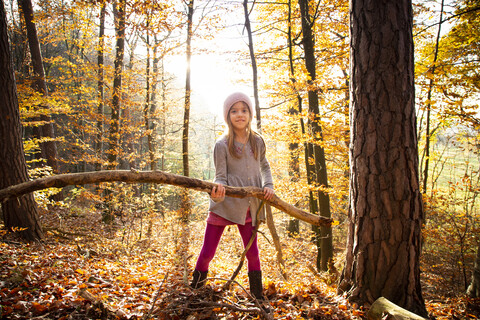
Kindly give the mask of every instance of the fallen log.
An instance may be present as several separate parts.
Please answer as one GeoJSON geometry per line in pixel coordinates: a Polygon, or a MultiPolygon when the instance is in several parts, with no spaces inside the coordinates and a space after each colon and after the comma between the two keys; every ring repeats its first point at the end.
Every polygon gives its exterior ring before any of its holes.
{"type": "MultiPolygon", "coordinates": [[[[32,192],[53,187],[60,188],[70,185],[82,185],[106,182],[147,183],[167,184],[195,190],[210,193],[215,184],[207,181],[159,171],[109,170],[101,171],[77,173],[55,175],[26,182],[8,187],[4,189],[0,190],[0,202],[32,192]]],[[[266,200],[262,189],[255,187],[235,187],[225,186],[225,190],[226,196],[241,198],[250,197],[255,197],[262,200],[274,207],[296,218],[304,221],[313,225],[329,226],[333,223],[332,219],[319,216],[304,211],[284,201],[275,195],[271,200],[266,200]]]]}
{"type": "Polygon", "coordinates": [[[383,297],[380,297],[372,304],[367,314],[367,320],[386,320],[390,319],[397,320],[426,320],[426,319],[407,310],[402,308],[391,302],[387,299],[383,297]]]}

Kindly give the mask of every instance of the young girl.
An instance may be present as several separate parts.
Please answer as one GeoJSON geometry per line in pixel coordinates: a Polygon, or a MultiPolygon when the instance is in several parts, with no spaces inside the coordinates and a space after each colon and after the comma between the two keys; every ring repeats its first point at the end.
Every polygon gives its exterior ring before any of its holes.
{"type": "MultiPolygon", "coordinates": [[[[214,148],[215,180],[216,185],[211,192],[211,198],[203,245],[197,261],[193,275],[192,288],[201,288],[205,283],[209,265],[214,256],[225,226],[236,224],[246,247],[258,222],[256,213],[262,201],[254,197],[239,199],[241,198],[225,197],[225,185],[239,187],[253,186],[263,188],[266,200],[272,199],[274,192],[270,167],[265,155],[266,146],[261,136],[250,128],[253,115],[252,103],[248,96],[240,92],[236,92],[227,97],[224,103],[224,119],[228,126],[228,132],[217,141],[214,148]]],[[[263,299],[263,290],[257,236],[247,253],[249,284],[252,295],[258,299],[263,299]]],[[[260,220],[266,219],[263,206],[259,215],[260,220]]]]}

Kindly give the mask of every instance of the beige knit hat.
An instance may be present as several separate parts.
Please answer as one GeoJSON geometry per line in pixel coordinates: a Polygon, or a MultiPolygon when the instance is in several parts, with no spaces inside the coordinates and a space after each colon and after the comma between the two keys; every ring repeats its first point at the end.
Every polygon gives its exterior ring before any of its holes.
{"type": "Polygon", "coordinates": [[[224,119],[227,124],[227,120],[230,109],[234,104],[241,101],[246,103],[249,109],[252,119],[254,114],[253,111],[252,103],[249,97],[245,94],[241,92],[237,92],[230,94],[226,99],[224,103],[224,119]]]}

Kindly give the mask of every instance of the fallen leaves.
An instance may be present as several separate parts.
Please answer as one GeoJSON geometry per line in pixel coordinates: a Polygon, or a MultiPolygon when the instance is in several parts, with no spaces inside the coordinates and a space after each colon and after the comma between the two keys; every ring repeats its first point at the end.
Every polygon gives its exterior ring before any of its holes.
{"type": "MultiPolygon", "coordinates": [[[[241,272],[228,292],[221,289],[236,268],[242,248],[241,241],[236,228],[227,228],[210,268],[208,284],[203,290],[191,290],[185,281],[191,277],[183,268],[187,262],[190,271],[202,242],[204,222],[191,223],[188,252],[189,261],[181,260],[179,250],[183,250],[180,244],[178,229],[168,228],[175,222],[159,220],[152,233],[158,235],[147,242],[124,238],[125,230],[105,227],[94,214],[76,216],[79,220],[70,227],[72,232],[79,226],[92,236],[86,238],[60,239],[54,234],[49,235],[44,243],[28,244],[13,241],[5,235],[0,245],[0,318],[5,319],[41,318],[46,319],[139,319],[149,318],[162,319],[245,319],[271,318],[282,319],[365,319],[364,312],[351,306],[345,299],[337,295],[335,286],[325,283],[322,275],[314,276],[307,266],[314,260],[316,252],[313,244],[308,241],[308,237],[295,239],[283,238],[282,243],[285,256],[285,268],[289,276],[289,281],[284,281],[276,263],[274,249],[263,237],[259,238],[264,279],[265,306],[269,309],[268,318],[248,296],[248,280],[245,270],[241,272]]],[[[430,313],[439,319],[456,318],[475,319],[479,309],[473,308],[474,303],[459,299],[426,301],[430,313]]],[[[134,238],[137,234],[133,228],[130,233],[134,238]]]]}

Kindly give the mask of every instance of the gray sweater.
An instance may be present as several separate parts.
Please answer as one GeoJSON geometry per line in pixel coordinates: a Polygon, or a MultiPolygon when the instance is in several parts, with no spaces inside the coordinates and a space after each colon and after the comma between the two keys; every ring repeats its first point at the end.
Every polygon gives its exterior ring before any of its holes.
{"type": "MultiPolygon", "coordinates": [[[[227,139],[224,135],[216,142],[214,150],[215,178],[214,183],[219,183],[225,185],[236,187],[240,187],[253,186],[262,188],[266,187],[273,188],[273,181],[270,166],[265,156],[266,149],[265,144],[261,138],[257,137],[259,141],[258,146],[258,159],[255,159],[249,142],[245,147],[242,143],[235,142],[235,146],[238,152],[244,151],[241,158],[236,158],[229,153],[227,139]]],[[[235,223],[244,225],[247,213],[249,206],[253,225],[256,225],[256,212],[262,200],[252,197],[240,199],[226,196],[224,200],[220,202],[215,202],[211,199],[209,210],[222,217],[235,223]]],[[[265,221],[265,207],[262,207],[260,214],[259,219],[265,221]]]]}

